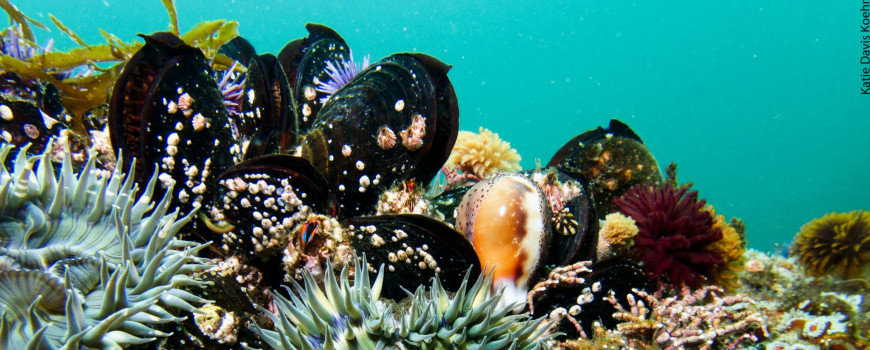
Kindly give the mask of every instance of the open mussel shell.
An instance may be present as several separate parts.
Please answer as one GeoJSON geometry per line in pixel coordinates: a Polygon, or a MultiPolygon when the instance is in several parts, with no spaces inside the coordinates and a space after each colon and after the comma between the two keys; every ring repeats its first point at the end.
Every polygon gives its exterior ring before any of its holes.
{"type": "Polygon", "coordinates": [[[200,205],[207,206],[214,190],[214,175],[219,174],[232,164],[233,141],[231,128],[219,89],[212,72],[201,50],[187,45],[171,33],[157,33],[151,36],[143,36],[146,43],[128,62],[115,85],[109,109],[109,127],[113,148],[122,150],[124,171],[128,171],[134,156],[136,160],[134,177],[139,186],[144,189],[153,173],[157,170],[161,185],[156,187],[154,197],[160,198],[168,185],[174,181],[173,202],[187,212],[200,205]]]}
{"type": "Polygon", "coordinates": [[[258,250],[251,246],[253,237],[259,242],[277,237],[288,237],[295,226],[304,220],[309,212],[328,214],[332,213],[330,196],[325,178],[305,159],[282,154],[276,154],[260,157],[240,163],[228,169],[218,177],[218,188],[215,201],[222,211],[223,219],[235,226],[234,234],[240,246],[234,248],[246,251],[258,250]]]}
{"type": "Polygon", "coordinates": [[[290,97],[291,91],[285,72],[275,56],[271,54],[265,54],[250,58],[250,63],[247,69],[243,91],[245,96],[242,101],[242,111],[237,122],[239,134],[245,137],[250,137],[249,142],[245,150],[245,159],[251,159],[262,155],[285,152],[292,148],[296,142],[297,129],[296,118],[292,116],[290,97]]]}
{"type": "Polygon", "coordinates": [[[326,26],[308,23],[305,28],[309,31],[309,36],[301,41],[294,41],[287,45],[279,55],[281,64],[287,73],[293,92],[295,114],[298,119],[299,130],[303,133],[309,130],[314,125],[316,116],[323,106],[321,100],[327,96],[323,91],[317,91],[318,82],[329,82],[330,78],[327,68],[328,63],[337,64],[344,61],[350,61],[350,50],[348,46],[338,33],[326,26]]]}
{"type": "Polygon", "coordinates": [[[303,136],[301,144],[301,156],[309,160],[325,174],[341,205],[340,212],[342,217],[351,217],[373,212],[379,194],[398,180],[414,179],[419,183],[429,183],[449,156],[458,131],[458,110],[455,94],[446,74],[449,67],[431,57],[417,54],[396,54],[371,65],[333,95],[320,111],[313,129],[303,136]]]}
{"type": "Polygon", "coordinates": [[[456,291],[469,270],[472,277],[481,274],[481,264],[471,244],[459,233],[440,221],[425,216],[411,214],[354,217],[346,222],[350,230],[351,245],[358,254],[366,253],[370,271],[376,271],[384,263],[385,279],[383,283],[391,288],[384,288],[382,296],[398,300],[407,296],[401,288],[413,292],[418,286],[430,283],[432,278],[437,276],[446,290],[456,291]]]}
{"type": "MultiPolygon", "coordinates": [[[[581,326],[587,335],[593,335],[593,323],[598,322],[607,329],[615,329],[617,323],[612,316],[616,310],[611,303],[603,299],[612,293],[618,301],[626,310],[630,309],[626,296],[634,289],[643,290],[649,292],[651,288],[650,282],[639,266],[633,262],[623,259],[616,259],[596,263],[590,266],[591,274],[575,276],[583,279],[583,283],[574,283],[564,282],[548,286],[543,291],[536,294],[532,301],[534,308],[533,317],[547,317],[554,309],[563,308],[570,311],[573,306],[576,312],[573,316],[581,326]]],[[[575,339],[580,336],[579,332],[569,320],[563,318],[558,325],[558,331],[565,334],[562,338],[575,339]]]]}
{"type": "Polygon", "coordinates": [[[555,167],[571,176],[589,182],[593,195],[597,217],[602,218],[613,211],[613,199],[619,197],[636,184],[645,183],[659,183],[663,179],[657,161],[643,143],[638,135],[625,124],[613,118],[607,129],[600,127],[583,133],[575,137],[563,146],[548,163],[548,167],[555,167]]]}

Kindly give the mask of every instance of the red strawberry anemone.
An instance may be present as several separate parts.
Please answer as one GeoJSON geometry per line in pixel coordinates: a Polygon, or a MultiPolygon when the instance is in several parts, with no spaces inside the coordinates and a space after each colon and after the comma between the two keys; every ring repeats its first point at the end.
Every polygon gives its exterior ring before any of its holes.
{"type": "Polygon", "coordinates": [[[719,228],[714,226],[714,219],[708,210],[703,210],[707,201],[698,199],[698,191],[689,191],[689,187],[676,188],[667,184],[657,186],[649,185],[637,185],[613,201],[619,211],[635,220],[639,231],[635,238],[631,253],[633,258],[643,263],[644,270],[653,279],[665,278],[667,282],[698,287],[713,273],[713,269],[724,261],[722,254],[704,248],[722,238],[723,234],[719,228]]]}

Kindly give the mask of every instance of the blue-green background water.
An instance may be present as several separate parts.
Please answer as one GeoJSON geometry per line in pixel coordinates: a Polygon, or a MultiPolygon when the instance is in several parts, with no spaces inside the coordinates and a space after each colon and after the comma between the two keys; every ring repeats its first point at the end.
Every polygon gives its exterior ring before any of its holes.
{"type": "MultiPolygon", "coordinates": [[[[821,2],[766,1],[711,2],[537,1],[533,2],[475,1],[456,2],[358,1],[177,1],[182,32],[200,21],[225,18],[240,21],[240,31],[260,52],[277,52],[287,41],[308,35],[303,26],[308,22],[323,23],[339,31],[358,56],[367,53],[375,60],[395,52],[411,51],[426,52],[454,66],[449,75],[459,97],[461,129],[476,131],[480,125],[492,129],[521,153],[525,169],[533,167],[535,158],[546,163],[554,152],[573,136],[617,118],[627,123],[642,137],[662,166],[677,161],[680,181],[690,181],[719,213],[745,219],[750,246],[764,251],[789,242],[804,223],[827,212],[870,208],[870,96],[860,94],[860,0],[821,2]]],[[[81,0],[73,1],[28,0],[14,2],[22,11],[52,28],[52,33],[37,32],[41,43],[51,34],[61,50],[76,46],[47,19],[50,12],[90,44],[102,43],[99,27],[129,42],[138,34],[168,29],[168,18],[160,1],[81,0]]]]}

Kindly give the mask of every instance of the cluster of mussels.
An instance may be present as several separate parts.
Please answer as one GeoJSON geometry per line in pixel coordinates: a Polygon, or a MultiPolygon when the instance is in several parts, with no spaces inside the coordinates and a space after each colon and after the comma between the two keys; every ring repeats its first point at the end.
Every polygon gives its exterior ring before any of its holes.
{"type": "MultiPolygon", "coordinates": [[[[202,330],[221,343],[236,343],[234,306],[237,289],[219,278],[228,276],[244,285],[245,297],[260,305],[260,314],[248,304],[245,310],[260,324],[248,332],[254,338],[245,345],[293,349],[378,347],[417,348],[537,348],[561,332],[577,332],[567,321],[548,328],[541,321],[554,309],[569,309],[577,295],[594,294],[593,300],[571,315],[587,329],[597,320],[612,328],[613,304],[603,299],[610,292],[623,299],[634,289],[649,290],[649,282],[636,263],[621,259],[595,262],[576,283],[552,283],[531,298],[535,312],[521,312],[528,292],[556,267],[597,259],[599,218],[614,211],[613,200],[636,184],[662,182],[659,166],[638,136],[620,121],[577,136],[560,149],[545,168],[492,175],[468,186],[425,195],[422,188],[433,182],[457,141],[459,111],[456,95],[447,74],[450,66],[419,52],[395,54],[372,63],[356,63],[346,42],[330,28],[310,23],[307,37],[289,42],[277,55],[259,53],[241,36],[219,47],[214,61],[170,32],[143,35],[145,43],[127,62],[115,82],[106,113],[109,138],[118,158],[97,165],[128,175],[129,185],[147,189],[144,200],[166,198],[159,208],[189,214],[190,227],[179,232],[182,239],[216,243],[209,254],[221,260],[211,282],[217,286],[204,294],[222,308],[202,330]],[[412,296],[409,312],[378,297],[396,300],[412,296]],[[297,286],[283,295],[274,291],[284,282],[297,286]],[[377,272],[376,283],[370,284],[368,274],[377,272]],[[480,276],[473,285],[468,276],[480,276]]],[[[24,134],[0,135],[6,143],[44,145],[52,143],[27,134],[23,125],[24,134]]],[[[17,103],[3,97],[0,117],[20,123],[17,103]]],[[[186,328],[195,346],[212,340],[190,335],[197,330],[186,328]]],[[[55,123],[43,113],[34,122],[55,123]]]]}

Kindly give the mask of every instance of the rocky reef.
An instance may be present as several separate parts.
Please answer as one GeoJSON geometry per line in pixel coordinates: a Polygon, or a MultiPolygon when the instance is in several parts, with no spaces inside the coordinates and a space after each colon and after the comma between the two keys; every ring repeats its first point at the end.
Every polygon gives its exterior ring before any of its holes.
{"type": "MultiPolygon", "coordinates": [[[[236,21],[208,21],[180,34],[175,6],[167,0],[171,29],[124,41],[106,33],[107,43],[58,52],[38,45],[32,26],[44,27],[3,1],[13,25],[2,33],[0,80],[0,297],[0,348],[458,349],[596,349],[866,348],[870,317],[862,296],[867,294],[868,213],[832,214],[803,227],[787,257],[747,250],[745,226],[737,218],[727,222],[687,183],[678,183],[675,164],[662,169],[637,132],[617,119],[573,137],[544,164],[523,171],[519,154],[491,130],[459,131],[459,101],[449,76],[451,66],[423,53],[396,53],[378,60],[356,61],[347,42],[335,30],[320,24],[307,24],[307,36],[289,41],[277,54],[261,53],[236,31],[236,21]],[[94,61],[112,67],[93,70],[94,61]]],[[[53,17],[56,26],[74,39],[77,35],[53,17]]]]}

